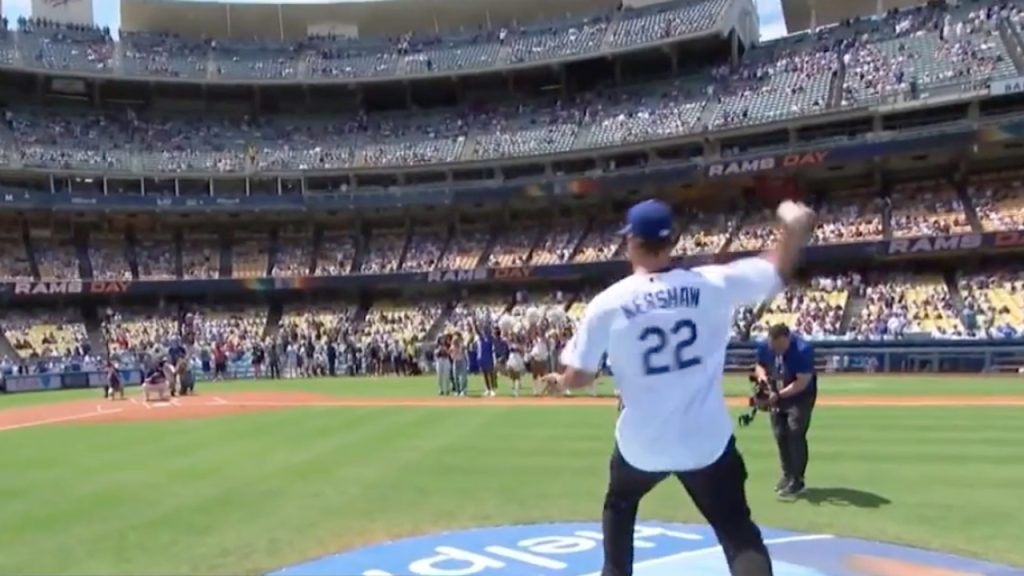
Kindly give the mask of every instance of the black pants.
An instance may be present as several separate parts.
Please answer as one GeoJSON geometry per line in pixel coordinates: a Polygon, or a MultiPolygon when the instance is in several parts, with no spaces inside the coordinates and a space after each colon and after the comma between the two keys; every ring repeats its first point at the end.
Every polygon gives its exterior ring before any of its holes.
{"type": "MultiPolygon", "coordinates": [[[[735,439],[731,439],[719,460],[704,469],[672,473],[685,489],[718,538],[733,576],[771,576],[772,571],[770,559],[759,529],[752,520],[745,494],[746,468],[742,457],[735,445],[735,439]]],[[[603,511],[603,536],[605,558],[602,576],[629,576],[633,573],[634,546],[633,542],[636,517],[641,499],[671,473],[642,471],[627,463],[616,446],[610,464],[610,478],[603,511]]]]}
{"type": "Polygon", "coordinates": [[[772,429],[777,443],[783,475],[787,478],[803,482],[809,460],[809,451],[807,438],[814,406],[816,402],[816,392],[809,392],[781,407],[771,414],[772,429]]]}
{"type": "Polygon", "coordinates": [[[279,379],[281,376],[280,362],[276,361],[271,361],[269,365],[269,372],[270,378],[275,379],[279,379]]]}

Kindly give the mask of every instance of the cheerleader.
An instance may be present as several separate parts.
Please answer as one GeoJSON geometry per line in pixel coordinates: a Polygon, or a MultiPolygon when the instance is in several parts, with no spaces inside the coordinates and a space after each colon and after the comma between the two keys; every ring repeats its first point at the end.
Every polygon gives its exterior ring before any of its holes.
{"type": "Polygon", "coordinates": [[[507,375],[512,382],[513,396],[518,397],[521,385],[521,379],[527,368],[524,353],[524,348],[520,339],[513,336],[507,341],[508,349],[508,358],[506,364],[507,375]]]}
{"type": "Polygon", "coordinates": [[[549,349],[546,335],[539,329],[533,331],[532,336],[533,343],[529,355],[529,366],[532,379],[533,389],[535,396],[540,394],[540,378],[546,374],[547,365],[549,360],[549,349]]]}

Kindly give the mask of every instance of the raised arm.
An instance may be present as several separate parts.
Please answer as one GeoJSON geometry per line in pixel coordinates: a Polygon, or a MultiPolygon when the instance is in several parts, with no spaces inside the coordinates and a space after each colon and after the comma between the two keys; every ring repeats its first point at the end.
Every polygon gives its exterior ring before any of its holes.
{"type": "Polygon", "coordinates": [[[731,306],[755,305],[778,293],[785,281],[791,279],[799,262],[803,248],[808,244],[815,224],[815,213],[805,205],[787,200],[780,204],[778,212],[781,227],[780,236],[775,246],[756,257],[740,259],[727,264],[700,267],[694,271],[716,280],[724,289],[727,300],[731,306]]]}
{"type": "Polygon", "coordinates": [[[781,232],[775,247],[762,253],[760,257],[773,264],[779,276],[784,282],[791,279],[799,263],[802,251],[810,242],[816,222],[816,216],[813,210],[802,203],[786,200],[781,203],[776,211],[781,223],[781,232]]]}

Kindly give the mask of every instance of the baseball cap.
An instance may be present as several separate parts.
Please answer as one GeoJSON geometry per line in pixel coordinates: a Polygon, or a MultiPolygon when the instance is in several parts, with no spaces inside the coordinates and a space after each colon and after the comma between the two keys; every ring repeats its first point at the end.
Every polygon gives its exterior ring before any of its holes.
{"type": "Polygon", "coordinates": [[[665,203],[658,200],[650,199],[635,204],[627,212],[625,225],[618,233],[631,236],[644,240],[652,241],[668,239],[672,234],[673,224],[673,213],[671,207],[665,203]]]}

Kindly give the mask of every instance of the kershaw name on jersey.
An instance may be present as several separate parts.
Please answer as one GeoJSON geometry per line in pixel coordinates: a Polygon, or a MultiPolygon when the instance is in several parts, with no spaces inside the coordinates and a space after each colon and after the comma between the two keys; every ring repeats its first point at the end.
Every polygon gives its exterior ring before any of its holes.
{"type": "Polygon", "coordinates": [[[660,289],[639,295],[630,303],[621,307],[625,318],[630,319],[654,310],[682,308],[693,308],[699,306],[700,300],[700,289],[690,286],[675,286],[660,289]]]}

